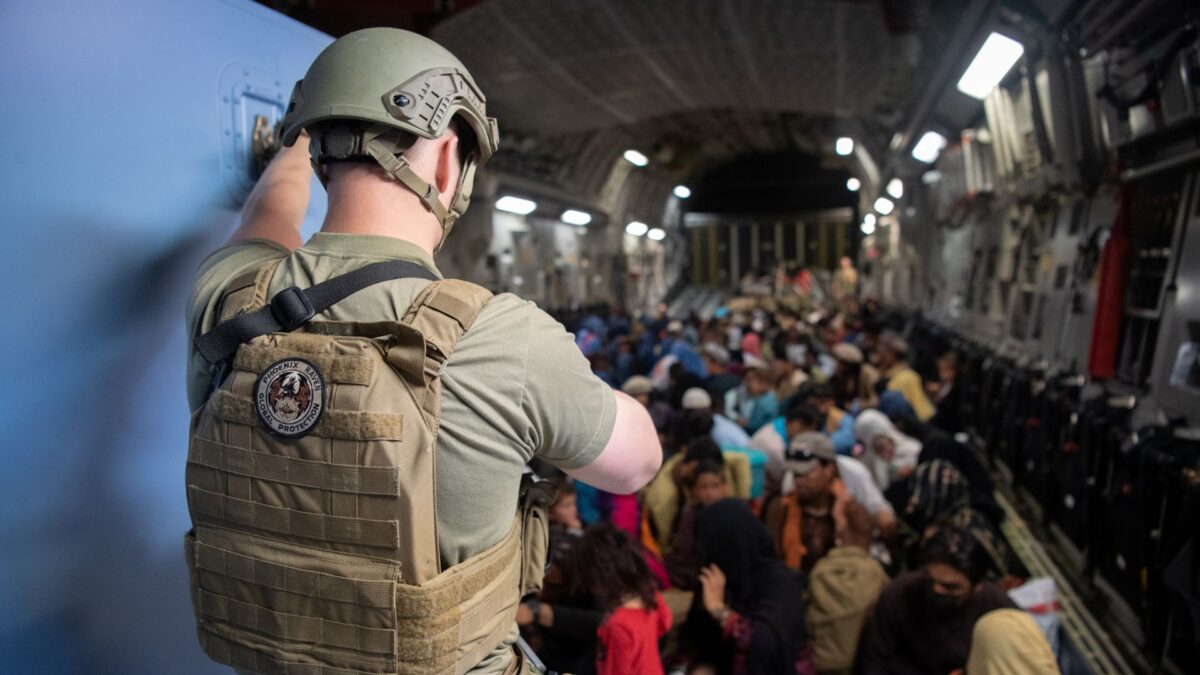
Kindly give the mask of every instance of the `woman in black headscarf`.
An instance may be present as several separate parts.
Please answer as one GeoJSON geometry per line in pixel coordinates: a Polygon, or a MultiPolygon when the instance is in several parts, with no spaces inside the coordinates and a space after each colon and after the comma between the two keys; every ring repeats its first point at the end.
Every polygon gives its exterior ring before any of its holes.
{"type": "Polygon", "coordinates": [[[1004,520],[1004,512],[995,499],[994,492],[995,488],[993,479],[985,467],[969,448],[941,432],[932,434],[925,439],[918,460],[919,465],[938,460],[949,462],[959,471],[970,487],[970,506],[987,518],[997,528],[1004,520]]]}
{"type": "Polygon", "coordinates": [[[769,532],[742,501],[726,499],[705,508],[697,519],[697,540],[705,562],[700,574],[701,588],[695,597],[681,636],[690,666],[709,665],[722,675],[775,675],[812,672],[803,620],[802,589],[798,580],[775,555],[769,532]]]}

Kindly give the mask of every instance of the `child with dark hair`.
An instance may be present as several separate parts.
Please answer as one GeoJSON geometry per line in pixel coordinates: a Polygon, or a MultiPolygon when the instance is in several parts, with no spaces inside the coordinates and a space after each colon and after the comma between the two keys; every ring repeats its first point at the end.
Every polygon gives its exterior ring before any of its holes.
{"type": "Polygon", "coordinates": [[[608,614],[596,633],[598,638],[596,668],[598,675],[660,675],[664,673],[658,642],[671,628],[672,616],[662,597],[655,589],[654,580],[639,548],[624,532],[610,525],[602,525],[589,530],[577,545],[574,556],[575,566],[574,582],[579,590],[591,593],[598,599],[608,614]]]}

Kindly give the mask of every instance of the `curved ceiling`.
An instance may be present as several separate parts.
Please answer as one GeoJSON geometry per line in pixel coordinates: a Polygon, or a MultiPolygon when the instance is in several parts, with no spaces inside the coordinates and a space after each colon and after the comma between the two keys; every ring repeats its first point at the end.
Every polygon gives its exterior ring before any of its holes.
{"type": "Polygon", "coordinates": [[[439,22],[431,35],[461,58],[488,96],[489,110],[500,119],[503,142],[498,164],[523,175],[575,172],[563,165],[582,160],[577,150],[598,136],[608,138],[616,154],[632,143],[653,157],[660,169],[684,179],[739,154],[794,150],[830,155],[834,137],[850,134],[880,153],[913,99],[919,65],[928,59],[917,36],[929,28],[941,28],[943,15],[954,14],[959,3],[930,0],[655,0],[488,0],[439,22]]]}
{"type": "Polygon", "coordinates": [[[874,158],[882,158],[914,108],[924,79],[943,57],[949,40],[969,4],[966,0],[454,0],[436,3],[420,0],[380,3],[369,0],[257,0],[335,34],[373,25],[391,25],[427,33],[463,60],[488,97],[489,111],[500,120],[501,148],[488,168],[564,190],[584,200],[601,201],[622,151],[633,146],[649,156],[653,163],[631,179],[669,185],[700,180],[708,171],[744,155],[796,151],[822,158],[822,169],[851,170],[850,159],[833,155],[834,138],[849,134],[874,158]]]}
{"type": "Polygon", "coordinates": [[[860,0],[768,1],[622,0],[491,0],[441,22],[432,36],[461,58],[511,128],[530,133],[566,133],[626,125],[667,114],[706,109],[739,109],[807,112],[845,119],[891,111],[907,94],[920,53],[916,34],[890,31],[880,3],[860,0]]]}

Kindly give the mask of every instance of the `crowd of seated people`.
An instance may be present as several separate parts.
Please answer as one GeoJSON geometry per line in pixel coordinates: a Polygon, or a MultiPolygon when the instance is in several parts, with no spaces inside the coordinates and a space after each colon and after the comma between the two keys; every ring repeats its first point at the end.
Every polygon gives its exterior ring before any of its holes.
{"type": "Polygon", "coordinates": [[[930,373],[918,373],[909,345],[870,304],[862,311],[729,310],[721,307],[710,320],[655,315],[632,318],[616,310],[580,311],[561,316],[599,377],[643,403],[658,429],[666,455],[660,473],[637,495],[608,494],[537,465],[530,470],[560,487],[551,511],[550,567],[543,592],[523,599],[517,617],[523,636],[551,672],[648,674],[969,673],[1058,673],[1053,652],[1037,625],[1005,593],[1020,582],[1021,570],[1000,530],[1005,514],[996,502],[991,474],[958,432],[956,354],[929,355],[930,373]]]}

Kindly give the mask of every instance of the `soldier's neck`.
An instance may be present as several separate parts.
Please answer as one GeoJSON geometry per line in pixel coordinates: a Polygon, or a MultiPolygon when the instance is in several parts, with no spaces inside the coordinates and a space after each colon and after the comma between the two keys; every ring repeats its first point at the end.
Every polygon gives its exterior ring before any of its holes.
{"type": "Polygon", "coordinates": [[[386,236],[404,240],[419,246],[431,255],[439,240],[441,230],[440,223],[425,207],[418,197],[403,187],[382,177],[377,179],[355,176],[354,179],[330,181],[328,193],[328,206],[321,232],[386,236]]]}

